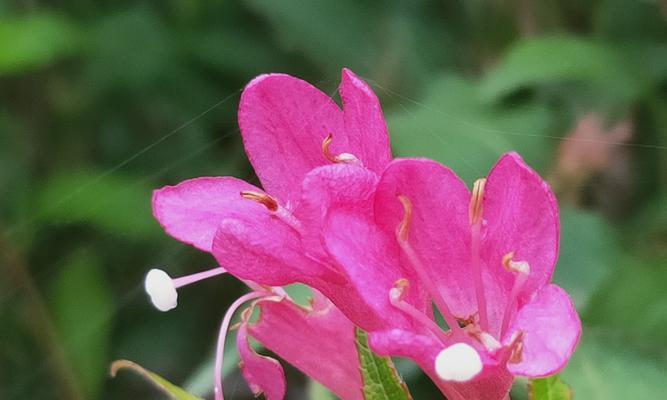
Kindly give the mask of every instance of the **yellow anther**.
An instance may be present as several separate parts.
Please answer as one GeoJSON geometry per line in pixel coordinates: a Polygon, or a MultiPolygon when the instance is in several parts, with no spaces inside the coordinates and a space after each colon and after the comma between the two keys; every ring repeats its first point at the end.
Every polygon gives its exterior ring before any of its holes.
{"type": "Polygon", "coordinates": [[[470,224],[472,225],[480,222],[482,217],[483,207],[483,201],[484,189],[486,182],[486,178],[482,178],[475,181],[472,192],[472,197],[470,203],[469,212],[470,224]]]}
{"type": "Polygon", "coordinates": [[[322,152],[324,157],[329,161],[333,163],[349,163],[351,164],[360,163],[359,159],[352,154],[348,153],[342,153],[337,155],[333,155],[330,150],[330,146],[333,140],[333,136],[330,132],[325,138],[322,143],[322,152]]]}
{"type": "Polygon", "coordinates": [[[277,211],[279,206],[277,200],[267,194],[251,191],[241,191],[240,194],[243,198],[250,200],[255,201],[265,206],[269,210],[273,212],[277,211]]]}
{"type": "Polygon", "coordinates": [[[399,195],[398,198],[402,204],[404,209],[404,213],[403,218],[401,222],[398,227],[398,239],[404,242],[408,240],[409,233],[412,216],[412,204],[409,198],[403,195],[399,195]]]}

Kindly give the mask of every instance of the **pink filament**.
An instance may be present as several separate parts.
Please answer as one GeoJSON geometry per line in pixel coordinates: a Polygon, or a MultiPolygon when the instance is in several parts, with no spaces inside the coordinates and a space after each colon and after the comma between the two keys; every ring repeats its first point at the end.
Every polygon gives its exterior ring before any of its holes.
{"type": "Polygon", "coordinates": [[[462,331],[441,293],[435,285],[433,281],[429,276],[425,268],[408,242],[399,238],[399,243],[402,249],[408,258],[414,269],[417,273],[420,281],[426,286],[427,290],[433,298],[444,319],[452,331],[455,332],[461,333],[462,331]]]}
{"type": "Polygon", "coordinates": [[[214,382],[215,400],[224,400],[222,380],[222,370],[224,358],[224,348],[227,334],[233,316],[236,310],[248,301],[270,295],[265,292],[258,292],[254,291],[246,294],[238,298],[228,309],[224,317],[220,328],[216,351],[216,357],[214,369],[214,382]]]}
{"type": "Polygon", "coordinates": [[[446,343],[448,339],[442,330],[434,321],[429,318],[423,313],[410,304],[403,300],[397,299],[390,296],[390,301],[393,306],[399,309],[419,322],[424,325],[428,329],[439,339],[444,343],[446,343]]]}
{"type": "Polygon", "coordinates": [[[184,286],[215,276],[223,274],[227,272],[223,267],[217,267],[212,269],[205,271],[178,278],[172,280],[175,288],[177,289],[184,286]]]}
{"type": "Polygon", "coordinates": [[[480,258],[481,222],[481,220],[472,224],[471,229],[471,261],[475,285],[475,289],[478,306],[478,310],[481,328],[486,332],[488,329],[488,325],[487,306],[484,291],[480,258]]]}
{"type": "Polygon", "coordinates": [[[521,273],[520,272],[516,274],[513,286],[504,312],[503,319],[499,336],[501,341],[506,332],[509,324],[512,313],[517,301],[518,294],[526,280],[528,276],[527,274],[521,273]]]}

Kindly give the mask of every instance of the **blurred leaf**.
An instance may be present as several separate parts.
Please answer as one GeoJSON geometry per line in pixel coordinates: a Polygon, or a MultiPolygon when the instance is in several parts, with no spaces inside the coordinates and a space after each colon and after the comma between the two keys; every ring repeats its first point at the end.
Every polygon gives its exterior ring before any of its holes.
{"type": "Polygon", "coordinates": [[[35,213],[43,221],[51,223],[74,223],[91,225],[104,232],[108,232],[121,236],[131,236],[136,240],[158,235],[160,231],[151,216],[150,203],[151,189],[142,186],[126,178],[116,175],[95,174],[95,171],[87,170],[60,174],[52,178],[45,184],[37,195],[37,205],[35,213]]]}
{"type": "Polygon", "coordinates": [[[179,387],[173,384],[156,374],[144,368],[137,364],[127,360],[117,360],[112,363],[110,372],[112,377],[115,377],[118,371],[122,369],[129,369],[142,376],[146,380],[152,383],[157,388],[166,394],[171,398],[177,400],[202,400],[202,399],[188,393],[179,387]]]}
{"type": "Polygon", "coordinates": [[[0,18],[0,75],[21,72],[26,70],[45,66],[64,56],[69,55],[81,48],[82,36],[72,23],[58,15],[50,14],[33,14],[25,17],[15,18],[0,18]]]}
{"type": "Polygon", "coordinates": [[[593,85],[609,96],[624,100],[631,98],[637,94],[638,82],[626,61],[615,49],[604,43],[564,36],[528,39],[516,43],[508,52],[498,66],[487,75],[480,88],[481,95],[487,100],[495,100],[516,90],[530,85],[560,82],[577,82],[593,85]]]}
{"type": "Polygon", "coordinates": [[[412,399],[407,387],[398,374],[390,358],[386,357],[379,357],[373,353],[368,344],[368,335],[360,329],[356,329],[356,343],[359,356],[363,385],[364,400],[405,400],[412,399]]]}
{"type": "Polygon", "coordinates": [[[308,380],[308,398],[311,400],[334,400],[336,399],[335,395],[331,393],[328,389],[317,382],[313,380],[308,380]]]}
{"type": "Polygon", "coordinates": [[[403,108],[387,117],[393,144],[400,156],[421,157],[429,157],[447,165],[466,181],[471,182],[480,177],[485,176],[502,153],[512,150],[518,150],[530,165],[538,169],[543,168],[549,158],[550,143],[545,135],[551,122],[551,116],[545,108],[537,106],[518,108],[504,108],[481,104],[473,84],[458,77],[448,76],[433,81],[425,98],[421,103],[381,88],[379,93],[397,97],[403,108]]]}
{"type": "Polygon", "coordinates": [[[342,65],[332,64],[331,60],[345,61],[353,65],[363,60],[368,60],[369,52],[373,51],[371,41],[374,32],[373,25],[378,20],[373,17],[373,9],[366,3],[350,0],[329,0],[313,1],[285,0],[277,2],[270,0],[249,0],[248,3],[258,12],[269,20],[278,39],[287,50],[299,50],[320,64],[338,70],[342,65]]]}
{"type": "Polygon", "coordinates": [[[626,257],[617,262],[621,265],[614,270],[611,277],[601,289],[597,291],[591,300],[583,319],[590,325],[620,333],[625,337],[631,338],[635,344],[667,349],[667,298],[665,294],[665,282],[667,282],[667,270],[664,259],[642,260],[637,257],[626,257]]]}
{"type": "Polygon", "coordinates": [[[66,260],[59,275],[53,283],[51,289],[51,302],[56,326],[66,352],[89,397],[95,399],[103,381],[109,347],[110,333],[110,322],[114,312],[112,297],[106,278],[98,261],[92,252],[80,250],[66,260]]]}
{"type": "Polygon", "coordinates": [[[560,379],[558,375],[549,377],[531,380],[529,386],[529,400],[572,400],[572,389],[560,379]]]}
{"type": "Polygon", "coordinates": [[[570,385],[577,399],[596,400],[621,399],[656,399],[663,398],[667,387],[667,363],[637,353],[632,344],[625,341],[621,343],[615,343],[596,337],[591,330],[584,332],[584,339],[573,356],[568,366],[561,375],[570,385]]]}
{"type": "MultiPolygon", "coordinates": [[[[201,396],[205,396],[211,393],[213,388],[212,381],[214,374],[215,355],[213,352],[211,357],[205,360],[186,381],[182,386],[190,393],[201,396]]],[[[225,378],[233,372],[237,370],[239,361],[239,355],[236,346],[235,337],[229,334],[226,343],[223,357],[225,361],[222,368],[222,377],[225,378]]]]}
{"type": "Polygon", "coordinates": [[[565,288],[573,298],[578,308],[583,309],[594,292],[604,281],[619,255],[618,244],[614,238],[612,229],[602,217],[593,213],[562,206],[560,211],[561,225],[561,239],[558,262],[554,274],[554,281],[565,288]]]}

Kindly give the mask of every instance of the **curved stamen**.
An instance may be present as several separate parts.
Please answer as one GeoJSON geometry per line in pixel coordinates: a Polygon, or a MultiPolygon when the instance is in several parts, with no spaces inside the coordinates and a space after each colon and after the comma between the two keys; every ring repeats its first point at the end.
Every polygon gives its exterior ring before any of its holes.
{"type": "Polygon", "coordinates": [[[397,240],[401,248],[416,272],[421,283],[425,286],[452,332],[462,333],[461,329],[438,288],[435,286],[434,281],[430,278],[426,269],[419,259],[417,255],[408,242],[409,231],[412,215],[412,204],[408,197],[399,194],[398,198],[401,202],[404,208],[404,217],[402,221],[399,225],[396,232],[397,240]]]}
{"type": "Polygon", "coordinates": [[[512,289],[508,298],[504,313],[499,337],[502,338],[506,332],[513,312],[516,305],[518,296],[530,273],[530,267],[528,263],[524,261],[519,261],[517,262],[513,261],[514,252],[510,252],[503,257],[503,265],[505,269],[513,273],[515,277],[512,289]]]}
{"type": "Polygon", "coordinates": [[[222,380],[222,370],[224,358],[224,349],[226,337],[233,316],[236,310],[242,306],[246,302],[263,297],[271,296],[271,294],[266,292],[250,292],[238,298],[228,309],[224,316],[220,329],[216,349],[216,357],[214,369],[214,384],[215,400],[224,400],[222,380]]]}
{"type": "Polygon", "coordinates": [[[483,221],[482,217],[483,209],[483,196],[486,179],[482,178],[477,180],[474,184],[470,205],[469,215],[471,226],[471,263],[475,284],[475,292],[478,305],[478,309],[480,324],[483,330],[488,330],[488,324],[487,307],[482,277],[480,254],[481,231],[483,221]]]}
{"type": "Polygon", "coordinates": [[[330,132],[325,138],[322,143],[322,152],[325,158],[329,161],[333,163],[354,163],[352,164],[360,163],[360,161],[357,157],[352,154],[348,153],[342,153],[337,155],[333,155],[330,150],[330,146],[333,140],[333,136],[330,132]]]}
{"type": "Polygon", "coordinates": [[[401,279],[395,283],[395,287],[390,290],[389,295],[391,304],[398,309],[402,311],[423,325],[439,339],[444,343],[447,343],[448,337],[438,325],[433,320],[429,318],[422,312],[418,310],[413,306],[404,300],[406,294],[409,287],[409,282],[405,279],[401,279]]]}
{"type": "Polygon", "coordinates": [[[240,194],[243,198],[250,200],[255,201],[263,205],[270,211],[274,212],[278,211],[279,206],[277,200],[268,194],[251,191],[241,191],[240,194]]]}

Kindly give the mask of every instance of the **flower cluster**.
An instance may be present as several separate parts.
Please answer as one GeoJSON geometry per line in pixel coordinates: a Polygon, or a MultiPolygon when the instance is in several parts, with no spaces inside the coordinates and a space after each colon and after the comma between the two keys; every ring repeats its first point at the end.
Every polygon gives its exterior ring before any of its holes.
{"type": "MultiPolygon", "coordinates": [[[[343,70],[340,88],[342,110],[327,95],[302,80],[283,74],[262,75],[251,82],[242,93],[238,116],[245,148],[264,190],[231,177],[193,179],[154,192],[153,213],[168,234],[213,255],[221,267],[184,278],[173,279],[158,269],[148,273],[145,286],[157,308],[165,310],[175,307],[178,287],[226,272],[246,282],[252,291],[238,299],[230,308],[222,324],[219,346],[223,345],[233,312],[247,303],[237,337],[243,374],[255,393],[264,392],[268,399],[282,399],[285,392],[284,374],[277,361],[257,355],[248,345],[248,335],[345,399],[362,399],[359,363],[354,345],[355,325],[368,332],[370,347],[380,355],[407,357],[419,365],[449,399],[505,399],[515,376],[542,377],[556,373],[565,366],[579,339],[581,324],[569,296],[550,281],[558,253],[559,225],[557,204],[546,183],[514,153],[503,155],[486,178],[478,180],[471,191],[451,170],[429,159],[393,159],[381,106],[371,88],[349,70],[343,70]],[[309,309],[295,305],[281,287],[298,282],[313,287],[315,296],[309,309]],[[253,306],[261,309],[259,320],[251,323],[248,316],[253,306]],[[437,324],[433,306],[445,321],[437,324]]],[[[216,399],[222,399],[221,356],[216,362],[216,399]]]]}

